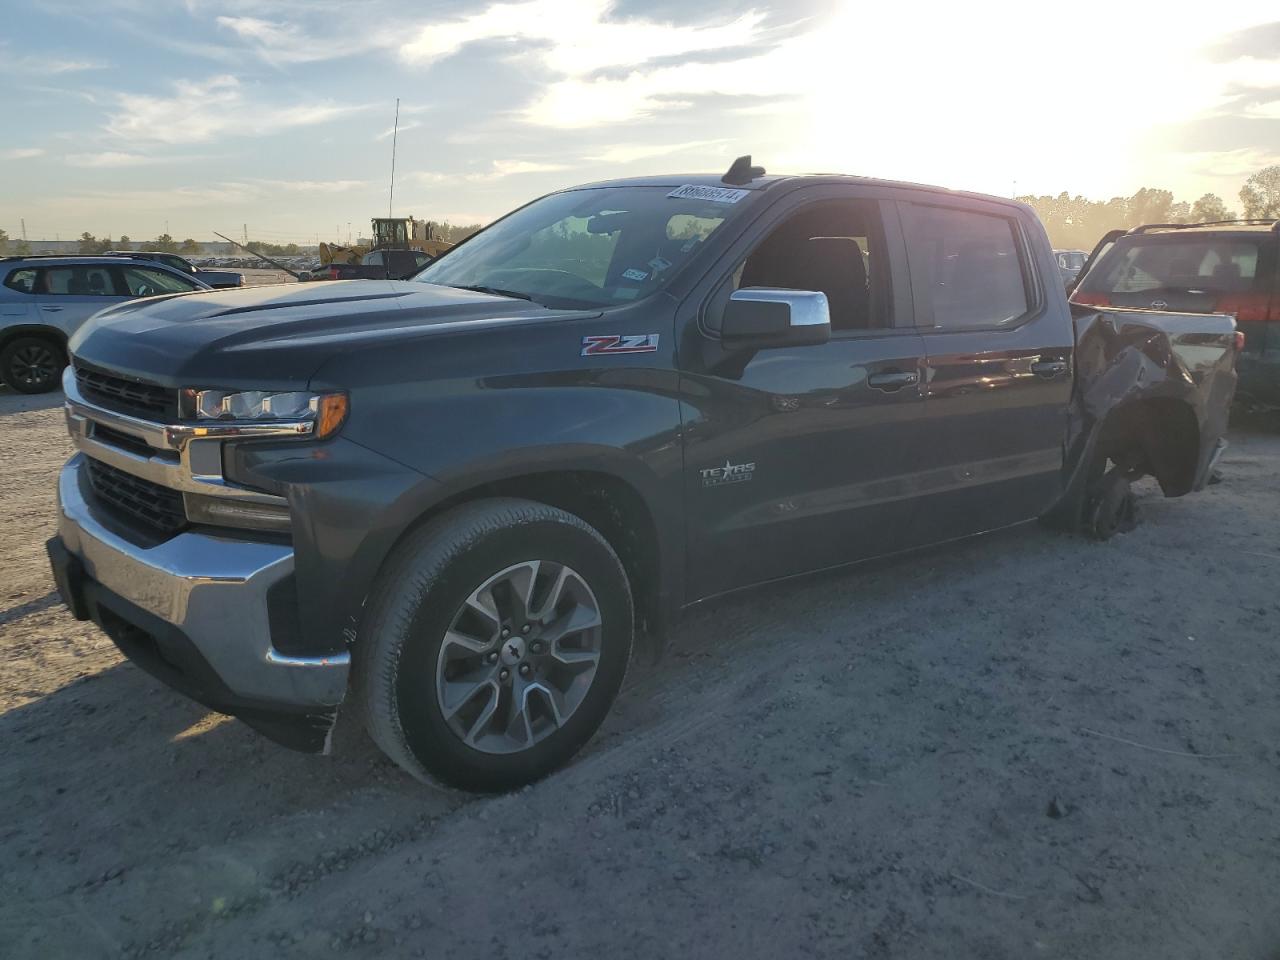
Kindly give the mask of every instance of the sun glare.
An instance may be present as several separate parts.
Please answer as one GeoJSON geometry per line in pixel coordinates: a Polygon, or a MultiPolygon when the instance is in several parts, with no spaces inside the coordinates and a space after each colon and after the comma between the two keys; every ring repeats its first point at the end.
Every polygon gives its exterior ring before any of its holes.
{"type": "MultiPolygon", "coordinates": [[[[1194,160],[1190,152],[1166,154],[1154,167],[1142,145],[1160,137],[1166,125],[1189,119],[1220,104],[1224,88],[1236,75],[1256,73],[1257,65],[1211,63],[1203,54],[1203,25],[1187,11],[1144,4],[1073,4],[1068,11],[1056,5],[877,5],[849,2],[833,13],[824,27],[794,41],[784,67],[803,77],[806,123],[787,135],[794,148],[784,159],[786,168],[832,170],[922,181],[998,194],[1068,190],[1085,193],[1119,192],[1146,179],[1183,180],[1194,160]],[[1124,83],[1128,65],[1141,60],[1142,84],[1124,83]]],[[[1223,11],[1227,32],[1260,20],[1262,9],[1223,11]]]]}

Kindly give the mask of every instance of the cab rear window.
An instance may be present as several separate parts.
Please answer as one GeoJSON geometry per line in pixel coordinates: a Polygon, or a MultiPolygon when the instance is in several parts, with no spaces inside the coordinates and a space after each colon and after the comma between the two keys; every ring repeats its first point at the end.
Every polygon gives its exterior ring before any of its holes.
{"type": "Polygon", "coordinates": [[[1099,268],[1091,271],[1082,287],[1083,292],[1120,294],[1194,290],[1223,294],[1250,292],[1259,274],[1260,244],[1249,239],[1218,237],[1163,239],[1117,244],[1099,268]]]}

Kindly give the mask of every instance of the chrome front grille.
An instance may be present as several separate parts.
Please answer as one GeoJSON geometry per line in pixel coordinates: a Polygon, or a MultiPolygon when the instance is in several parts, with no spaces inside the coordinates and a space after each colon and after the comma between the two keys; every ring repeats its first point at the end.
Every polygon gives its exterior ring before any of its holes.
{"type": "Polygon", "coordinates": [[[110,511],[117,513],[158,535],[171,536],[179,532],[188,525],[182,493],[115,468],[90,457],[87,461],[89,479],[95,498],[110,511]]]}
{"type": "Polygon", "coordinates": [[[159,421],[176,421],[179,415],[177,390],[134,380],[77,365],[75,371],[77,387],[85,399],[111,409],[159,421]]]}

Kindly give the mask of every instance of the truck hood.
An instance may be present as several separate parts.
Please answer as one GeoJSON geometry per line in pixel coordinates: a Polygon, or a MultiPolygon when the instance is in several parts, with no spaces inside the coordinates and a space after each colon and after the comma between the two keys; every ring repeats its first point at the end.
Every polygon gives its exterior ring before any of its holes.
{"type": "Polygon", "coordinates": [[[527,301],[411,281],[361,280],[277,285],[184,294],[131,301],[101,311],[82,326],[69,343],[76,361],[168,387],[208,385],[278,389],[304,384],[324,362],[339,353],[396,340],[590,315],[579,311],[553,310],[527,301]]]}

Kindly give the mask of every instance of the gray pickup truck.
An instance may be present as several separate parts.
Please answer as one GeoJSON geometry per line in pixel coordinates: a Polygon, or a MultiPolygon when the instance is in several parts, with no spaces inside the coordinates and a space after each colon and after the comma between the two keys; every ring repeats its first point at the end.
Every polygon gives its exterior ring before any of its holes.
{"type": "Polygon", "coordinates": [[[744,157],[725,175],[612,180],[535,199],[449,251],[411,281],[356,280],[172,296],[108,309],[72,338],[66,419],[78,450],[60,474],[58,535],[47,545],[60,592],[77,617],[94,619],[133,661],[188,695],[298,749],[322,751],[339,716],[363,722],[378,745],[412,775],[475,790],[506,790],[544,775],[572,757],[598,728],[618,692],[635,644],[657,654],[680,611],[716,595],[1039,519],[1104,540],[1134,524],[1132,480],[1152,474],[1168,497],[1200,489],[1221,449],[1240,342],[1231,317],[1069,306],[1046,233],[1029,207],[1004,199],[850,176],[767,176],[744,157]]]}
{"type": "Polygon", "coordinates": [[[235,271],[215,270],[198,267],[183,257],[176,254],[154,251],[110,251],[105,255],[148,260],[162,264],[170,268],[193,277],[209,287],[217,289],[244,287],[244,274],[235,271]]]}

